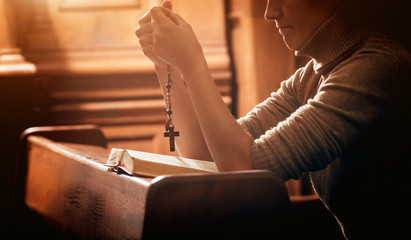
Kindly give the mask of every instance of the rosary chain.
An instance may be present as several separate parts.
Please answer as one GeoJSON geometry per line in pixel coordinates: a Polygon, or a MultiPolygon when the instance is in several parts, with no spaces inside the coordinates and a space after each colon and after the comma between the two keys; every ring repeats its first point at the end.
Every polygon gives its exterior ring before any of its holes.
{"type": "Polygon", "coordinates": [[[170,68],[168,64],[167,66],[167,78],[168,78],[166,86],[167,91],[166,92],[165,103],[166,101],[166,106],[167,120],[165,126],[166,132],[164,132],[164,137],[168,137],[170,142],[170,151],[173,152],[175,151],[175,142],[174,138],[178,136],[179,136],[179,132],[174,130],[174,126],[172,122],[171,115],[172,115],[171,102],[171,90],[173,82],[172,81],[170,74],[170,68]]]}
{"type": "Polygon", "coordinates": [[[166,96],[166,111],[167,115],[166,130],[169,130],[170,127],[174,127],[174,126],[171,119],[172,112],[171,99],[171,90],[173,82],[172,81],[170,74],[170,67],[171,66],[167,65],[167,76],[168,80],[166,86],[167,91],[166,96]]]}

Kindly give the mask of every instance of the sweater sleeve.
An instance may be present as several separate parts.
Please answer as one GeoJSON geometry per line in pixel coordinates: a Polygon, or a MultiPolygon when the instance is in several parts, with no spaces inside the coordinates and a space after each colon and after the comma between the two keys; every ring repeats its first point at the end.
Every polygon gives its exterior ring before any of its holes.
{"type": "Polygon", "coordinates": [[[257,106],[245,116],[239,119],[238,118],[238,122],[246,132],[247,131],[254,139],[258,138],[270,129],[276,126],[279,122],[283,121],[288,117],[298,108],[297,97],[297,87],[298,85],[297,80],[301,73],[302,69],[300,69],[291,77],[289,79],[282,82],[280,87],[277,91],[272,93],[271,96],[257,106]]]}
{"type": "Polygon", "coordinates": [[[259,106],[240,122],[252,135],[255,139],[251,147],[251,151],[254,168],[259,169],[270,169],[286,180],[292,178],[297,179],[304,172],[314,171],[323,169],[333,160],[342,155],[344,150],[364,134],[369,126],[381,116],[386,98],[384,91],[391,80],[390,73],[395,72],[395,64],[391,59],[381,55],[365,52],[352,57],[335,67],[319,87],[317,92],[307,102],[298,104],[296,100],[300,99],[298,95],[298,87],[289,87],[299,81],[291,79],[285,82],[280,90],[259,106]]]}

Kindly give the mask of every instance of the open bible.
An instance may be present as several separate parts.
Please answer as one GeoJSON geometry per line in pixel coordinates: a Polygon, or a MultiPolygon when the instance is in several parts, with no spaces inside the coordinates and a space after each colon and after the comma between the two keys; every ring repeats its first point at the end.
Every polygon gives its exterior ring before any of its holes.
{"type": "Polygon", "coordinates": [[[218,170],[214,162],[179,157],[173,156],[150,153],[124,149],[112,148],[108,159],[105,165],[111,167],[114,171],[123,172],[130,175],[139,175],[153,177],[162,175],[181,174],[206,173],[216,173],[218,170]]]}

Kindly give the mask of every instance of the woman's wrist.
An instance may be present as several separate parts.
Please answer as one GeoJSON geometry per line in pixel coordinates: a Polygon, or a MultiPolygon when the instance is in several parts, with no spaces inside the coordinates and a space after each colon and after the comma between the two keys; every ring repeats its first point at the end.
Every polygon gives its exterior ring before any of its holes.
{"type": "Polygon", "coordinates": [[[204,56],[202,56],[184,68],[182,69],[180,69],[182,75],[184,79],[193,79],[198,78],[201,73],[202,72],[206,70],[208,71],[208,65],[204,56]]]}
{"type": "Polygon", "coordinates": [[[158,72],[166,72],[167,70],[167,65],[164,63],[154,63],[155,71],[158,72]]]}

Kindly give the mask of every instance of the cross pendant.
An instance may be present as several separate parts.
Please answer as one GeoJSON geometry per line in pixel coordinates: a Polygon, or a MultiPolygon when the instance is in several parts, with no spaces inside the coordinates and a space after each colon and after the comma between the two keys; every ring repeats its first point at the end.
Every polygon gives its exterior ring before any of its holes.
{"type": "Polygon", "coordinates": [[[175,151],[175,147],[174,138],[175,137],[179,136],[179,132],[178,131],[174,131],[174,127],[170,126],[172,127],[168,127],[168,129],[164,133],[164,137],[169,137],[170,149],[171,152],[174,152],[175,151]]]}

